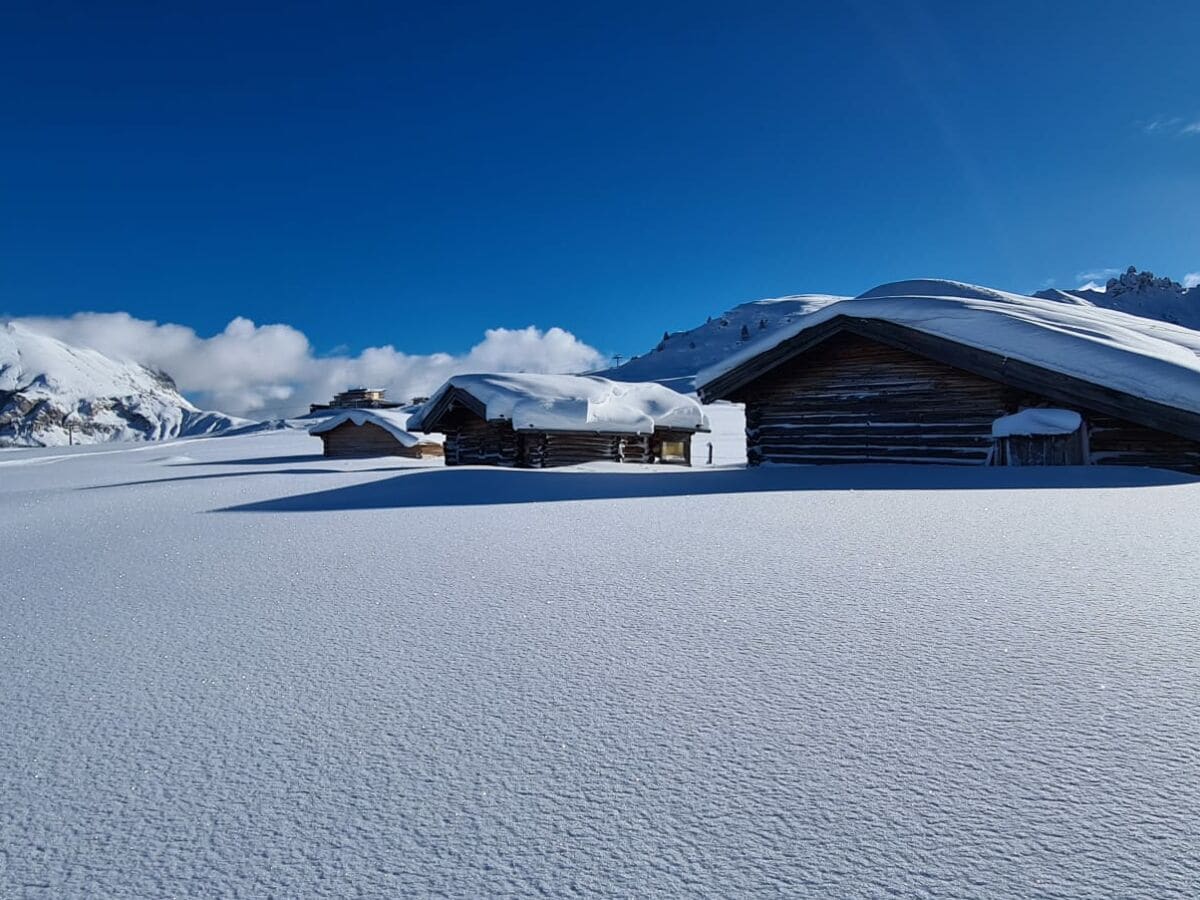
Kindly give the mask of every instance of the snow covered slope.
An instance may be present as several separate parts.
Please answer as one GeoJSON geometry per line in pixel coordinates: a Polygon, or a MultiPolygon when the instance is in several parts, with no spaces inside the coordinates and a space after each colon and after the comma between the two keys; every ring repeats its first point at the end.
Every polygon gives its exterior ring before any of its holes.
{"type": "Polygon", "coordinates": [[[219,413],[200,411],[179,394],[170,378],[133,362],[113,360],[96,351],[67,344],[12,322],[0,326],[0,446],[47,446],[127,440],[149,440],[217,433],[249,422],[219,413]]]}
{"type": "Polygon", "coordinates": [[[1200,596],[1200,484],[1175,473],[1111,468],[920,470],[897,466],[694,469],[607,464],[543,471],[449,468],[423,461],[321,459],[307,434],[286,430],[257,436],[113,447],[13,450],[0,455],[0,706],[0,898],[325,897],[1194,897],[1199,880],[1200,596]]]}
{"type": "Polygon", "coordinates": [[[1104,290],[1082,289],[1068,291],[1053,289],[1036,292],[1033,297],[1112,309],[1138,316],[1167,322],[1194,329],[1200,329],[1200,287],[1186,288],[1178,282],[1130,267],[1127,272],[1116,278],[1109,279],[1104,290]]]}
{"type": "Polygon", "coordinates": [[[687,331],[664,334],[663,339],[655,348],[620,365],[595,373],[616,380],[629,382],[656,381],[683,392],[694,390],[693,379],[697,372],[720,361],[736,352],[747,343],[788,325],[803,316],[841,298],[822,294],[804,294],[749,302],[735,307],[719,317],[687,331]]]}

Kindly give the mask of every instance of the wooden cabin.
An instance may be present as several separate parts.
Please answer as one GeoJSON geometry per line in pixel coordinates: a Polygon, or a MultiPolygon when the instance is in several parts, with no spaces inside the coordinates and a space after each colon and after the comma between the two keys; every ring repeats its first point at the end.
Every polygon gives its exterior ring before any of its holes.
{"type": "Polygon", "coordinates": [[[516,375],[460,375],[447,382],[413,418],[413,428],[445,434],[445,460],[447,465],[489,465],[528,468],[544,468],[599,461],[691,465],[691,436],[709,427],[700,405],[693,399],[656,384],[624,384],[593,376],[516,375]]]}
{"type": "Polygon", "coordinates": [[[779,339],[762,342],[721,367],[701,373],[699,392],[703,401],[728,400],[745,403],[748,463],[923,463],[976,465],[1119,465],[1148,466],[1200,473],[1200,365],[1192,365],[1200,334],[1110,311],[1036,301],[1011,307],[971,297],[967,303],[915,304],[905,295],[891,308],[884,299],[839,301],[779,339]],[[1035,410],[1058,423],[1056,427],[1005,424],[1030,420],[1019,413],[1035,410]],[[1128,330],[1141,337],[1121,345],[1128,330]]]}
{"type": "Polygon", "coordinates": [[[417,459],[443,456],[441,443],[427,437],[419,437],[405,430],[408,416],[385,410],[356,409],[342,411],[312,427],[309,433],[321,438],[323,445],[323,455],[327,457],[357,458],[366,457],[393,456],[417,459]]]}

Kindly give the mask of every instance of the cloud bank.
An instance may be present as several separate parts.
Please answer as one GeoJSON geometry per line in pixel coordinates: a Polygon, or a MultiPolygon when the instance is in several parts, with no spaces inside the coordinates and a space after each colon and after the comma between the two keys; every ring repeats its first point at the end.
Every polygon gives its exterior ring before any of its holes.
{"type": "Polygon", "coordinates": [[[203,338],[188,326],[137,319],[126,313],[82,313],[66,317],[27,317],[14,320],[71,344],[90,347],[114,358],[129,359],[170,374],[182,392],[199,406],[251,418],[269,418],[306,412],[309,402],[326,401],[336,392],[355,385],[387,388],[390,396],[399,399],[428,394],[452,374],[483,371],[581,372],[603,364],[601,353],[561,328],[490,329],[466,354],[409,355],[389,345],[369,348],[356,355],[317,357],[304,333],[286,324],[257,325],[243,316],[233,319],[221,333],[203,338]]]}

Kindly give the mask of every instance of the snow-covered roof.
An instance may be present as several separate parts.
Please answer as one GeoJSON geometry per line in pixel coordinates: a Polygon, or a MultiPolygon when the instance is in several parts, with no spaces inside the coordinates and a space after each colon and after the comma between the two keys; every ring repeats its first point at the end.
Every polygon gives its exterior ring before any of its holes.
{"type": "Polygon", "coordinates": [[[530,374],[473,374],[455,376],[448,380],[412,418],[413,427],[422,428],[448,392],[457,389],[471,396],[482,406],[486,421],[508,420],[516,430],[600,432],[647,434],[659,427],[687,430],[708,430],[709,424],[703,409],[695,399],[655,383],[626,383],[595,376],[530,374]]]}
{"type": "Polygon", "coordinates": [[[379,426],[388,432],[405,447],[414,447],[423,440],[406,430],[409,420],[409,413],[387,410],[358,408],[341,410],[309,428],[309,434],[318,435],[330,431],[348,422],[352,422],[356,427],[369,423],[379,426]]]}
{"type": "Polygon", "coordinates": [[[891,323],[1167,406],[1200,414],[1200,332],[1112,310],[1039,299],[952,281],[925,279],[884,284],[859,296],[829,304],[747,346],[743,350],[699,373],[696,381],[702,393],[713,382],[777,346],[837,317],[876,320],[891,323]]]}

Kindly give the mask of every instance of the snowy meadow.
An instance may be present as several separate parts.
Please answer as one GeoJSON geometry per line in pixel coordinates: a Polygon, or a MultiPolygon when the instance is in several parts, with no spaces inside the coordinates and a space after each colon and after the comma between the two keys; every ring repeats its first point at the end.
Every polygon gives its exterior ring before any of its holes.
{"type": "Polygon", "coordinates": [[[0,452],[0,573],[0,897],[422,896],[1195,896],[1200,889],[1199,561],[1200,483],[1183,475],[1142,469],[742,468],[731,464],[687,470],[602,464],[547,471],[444,469],[435,461],[324,460],[314,437],[286,432],[170,443],[0,452]]]}

